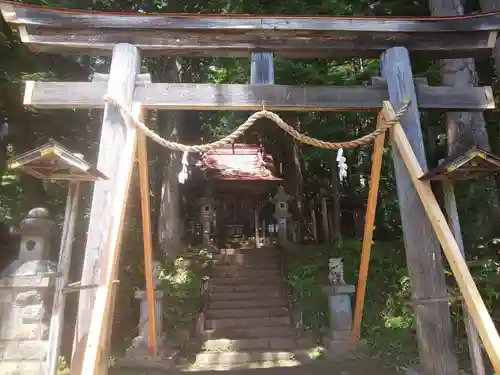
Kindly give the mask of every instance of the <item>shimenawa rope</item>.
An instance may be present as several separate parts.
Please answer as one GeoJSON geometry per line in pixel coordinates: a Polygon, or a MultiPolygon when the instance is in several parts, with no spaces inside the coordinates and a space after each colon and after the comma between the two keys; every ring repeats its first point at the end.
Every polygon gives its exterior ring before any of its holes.
{"type": "Polygon", "coordinates": [[[123,105],[116,99],[106,95],[104,101],[117,107],[120,111],[125,121],[130,120],[133,125],[151,139],[162,146],[174,150],[178,150],[184,152],[194,152],[203,153],[233,143],[240,137],[260,119],[266,118],[272,121],[299,142],[319,148],[325,149],[356,148],[371,143],[377,136],[386,131],[396,124],[400,118],[408,109],[410,102],[405,102],[401,108],[395,114],[395,118],[389,121],[385,121],[380,127],[368,134],[353,140],[341,142],[328,142],[316,139],[300,133],[289,125],[276,114],[272,112],[264,110],[254,113],[232,133],[217,141],[211,143],[199,145],[186,145],[165,139],[147,127],[144,123],[134,116],[128,107],[123,105]]]}

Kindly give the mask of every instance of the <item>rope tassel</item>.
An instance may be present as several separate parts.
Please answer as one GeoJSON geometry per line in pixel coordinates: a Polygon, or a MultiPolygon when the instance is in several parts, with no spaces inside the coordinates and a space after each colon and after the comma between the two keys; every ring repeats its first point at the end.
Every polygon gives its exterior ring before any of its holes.
{"type": "Polygon", "coordinates": [[[129,108],[123,105],[118,101],[107,94],[104,98],[105,103],[116,106],[120,111],[125,121],[129,120],[135,127],[161,146],[174,150],[185,152],[192,152],[203,153],[233,143],[255,124],[257,120],[265,118],[269,119],[300,143],[306,144],[317,148],[328,149],[351,149],[370,144],[376,137],[389,129],[398,122],[400,117],[407,111],[410,101],[405,102],[404,104],[397,112],[394,120],[388,121],[378,128],[370,133],[359,138],[353,140],[341,142],[328,142],[316,139],[300,133],[289,125],[276,114],[272,112],[265,110],[260,111],[253,114],[232,133],[217,141],[211,143],[199,145],[186,145],[165,139],[150,129],[141,121],[133,116],[129,108]]]}

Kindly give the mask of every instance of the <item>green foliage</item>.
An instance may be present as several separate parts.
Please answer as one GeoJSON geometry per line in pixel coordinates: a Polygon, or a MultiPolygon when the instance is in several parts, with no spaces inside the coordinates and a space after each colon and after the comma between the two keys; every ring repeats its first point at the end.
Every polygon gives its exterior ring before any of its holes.
{"type": "Polygon", "coordinates": [[[70,369],[64,357],[59,357],[58,363],[57,374],[58,375],[70,375],[70,369]]]}
{"type": "Polygon", "coordinates": [[[164,267],[161,271],[160,278],[161,282],[160,289],[164,291],[165,298],[164,309],[164,319],[167,331],[174,332],[193,328],[198,314],[200,312],[204,271],[208,265],[211,258],[211,253],[204,248],[193,248],[183,252],[177,257],[173,263],[164,267]]]}
{"type": "MultiPolygon", "coordinates": [[[[374,243],[372,254],[367,289],[363,322],[363,339],[370,344],[366,346],[370,355],[395,357],[405,362],[415,354],[416,345],[413,341],[414,317],[412,309],[408,302],[410,294],[410,284],[405,264],[403,243],[374,243]]],[[[361,243],[357,241],[346,241],[339,249],[332,246],[311,246],[302,248],[295,259],[291,260],[287,268],[287,281],[296,307],[302,312],[304,327],[319,337],[324,335],[328,326],[328,303],[322,287],[328,284],[328,259],[332,257],[341,257],[344,261],[344,276],[346,283],[357,284],[357,272],[359,268],[361,243]]]]}

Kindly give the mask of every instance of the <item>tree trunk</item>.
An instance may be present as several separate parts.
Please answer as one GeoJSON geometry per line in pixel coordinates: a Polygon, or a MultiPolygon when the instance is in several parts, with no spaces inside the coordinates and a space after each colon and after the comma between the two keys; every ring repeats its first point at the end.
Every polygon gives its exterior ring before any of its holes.
{"type": "Polygon", "coordinates": [[[331,189],[330,189],[332,196],[332,214],[331,239],[335,246],[341,246],[342,239],[341,226],[341,219],[340,196],[340,189],[339,170],[337,165],[336,156],[337,156],[336,152],[332,152],[331,171],[331,189]]]}
{"type": "MultiPolygon", "coordinates": [[[[161,201],[158,220],[158,241],[160,249],[165,253],[168,259],[173,259],[180,250],[182,246],[181,241],[181,229],[180,206],[181,202],[178,179],[178,174],[180,170],[182,154],[177,151],[172,151],[168,149],[163,149],[164,156],[164,160],[161,190],[161,201]]],[[[161,137],[175,141],[179,140],[177,129],[181,124],[182,118],[180,111],[160,111],[157,116],[158,127],[161,137]]],[[[181,66],[177,58],[168,58],[162,74],[164,82],[181,82],[181,66]]]]}
{"type": "MultiPolygon", "coordinates": [[[[294,200],[292,204],[294,220],[298,222],[297,239],[298,244],[302,242],[302,233],[304,233],[304,218],[303,195],[303,177],[301,165],[300,147],[296,141],[292,137],[287,134],[284,134],[283,144],[284,146],[284,159],[291,162],[284,162],[284,173],[286,181],[288,181],[288,192],[293,196],[294,200]]],[[[300,131],[300,124],[296,113],[286,113],[282,115],[286,122],[296,130],[300,131]]]]}
{"type": "MultiPolygon", "coordinates": [[[[483,112],[448,112],[446,116],[448,147],[448,155],[457,155],[464,152],[473,147],[480,147],[489,151],[490,147],[483,112]]],[[[470,185],[470,193],[467,199],[472,199],[476,202],[472,205],[465,202],[465,206],[474,206],[476,211],[467,213],[473,215],[472,221],[478,225],[477,230],[479,235],[486,235],[492,228],[490,223],[495,223],[500,216],[499,201],[492,179],[470,185]],[[478,195],[482,196],[478,203],[478,195]]],[[[464,88],[476,86],[478,81],[474,61],[471,57],[462,59],[450,59],[440,60],[442,85],[464,88]]],[[[429,0],[430,9],[433,16],[456,16],[465,14],[460,0],[429,0]]]]}

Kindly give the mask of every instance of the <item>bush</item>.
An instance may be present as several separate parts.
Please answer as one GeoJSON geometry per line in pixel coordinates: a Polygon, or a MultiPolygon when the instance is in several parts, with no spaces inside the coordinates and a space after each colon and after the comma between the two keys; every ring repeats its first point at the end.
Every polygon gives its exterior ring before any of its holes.
{"type": "Polygon", "coordinates": [[[202,306],[202,290],[204,271],[210,262],[211,254],[206,248],[191,248],[180,253],[172,264],[163,268],[160,274],[160,289],[164,291],[164,318],[165,328],[167,335],[171,334],[181,340],[180,336],[180,332],[192,331],[196,324],[196,320],[202,306]]]}
{"type": "MultiPolygon", "coordinates": [[[[373,246],[365,302],[362,334],[372,355],[379,356],[383,355],[404,356],[405,359],[415,354],[416,348],[414,342],[414,315],[409,301],[410,293],[410,283],[406,268],[403,243],[378,243],[373,246]]],[[[344,278],[347,284],[356,284],[360,261],[361,241],[345,241],[339,249],[329,245],[304,247],[287,261],[286,276],[293,301],[297,309],[302,313],[304,327],[318,338],[324,336],[327,331],[329,323],[328,300],[322,289],[328,282],[328,258],[339,257],[344,260],[344,278]]]]}

